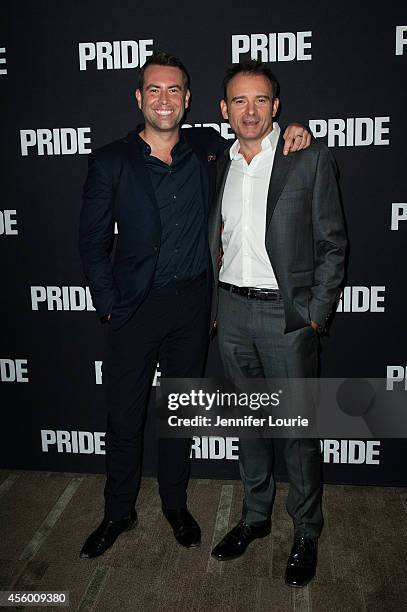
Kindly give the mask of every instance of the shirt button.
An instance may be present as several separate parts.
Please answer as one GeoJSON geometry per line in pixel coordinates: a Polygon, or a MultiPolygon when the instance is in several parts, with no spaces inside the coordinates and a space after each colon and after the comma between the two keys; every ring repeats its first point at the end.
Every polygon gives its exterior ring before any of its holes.
{"type": "Polygon", "coordinates": [[[177,228],[179,224],[177,223],[175,223],[175,225],[177,228]]]}
{"type": "Polygon", "coordinates": [[[174,279],[177,279],[178,278],[177,275],[174,275],[174,279]]]}
{"type": "Polygon", "coordinates": [[[176,195],[173,195],[173,198],[174,200],[178,198],[177,197],[176,195]]]}
{"type": "Polygon", "coordinates": [[[179,250],[177,247],[175,250],[175,253],[178,253],[179,251],[179,250]]]}

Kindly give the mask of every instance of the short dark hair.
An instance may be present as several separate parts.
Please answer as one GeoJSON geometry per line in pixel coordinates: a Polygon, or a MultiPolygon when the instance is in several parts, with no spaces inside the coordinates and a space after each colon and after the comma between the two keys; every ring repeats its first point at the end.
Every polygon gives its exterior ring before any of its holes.
{"type": "Polygon", "coordinates": [[[229,83],[236,75],[241,73],[251,75],[262,75],[268,79],[272,88],[272,99],[274,100],[279,94],[279,84],[275,76],[268,66],[257,60],[246,60],[240,63],[232,65],[227,71],[223,80],[223,91],[224,99],[227,100],[227,88],[229,83]]]}
{"type": "Polygon", "coordinates": [[[182,73],[183,78],[183,82],[185,90],[189,89],[190,78],[187,70],[183,63],[176,57],[172,55],[162,51],[158,51],[148,58],[144,65],[139,71],[139,76],[138,87],[142,92],[144,84],[144,74],[146,69],[150,66],[155,65],[175,67],[180,69],[182,73]]]}

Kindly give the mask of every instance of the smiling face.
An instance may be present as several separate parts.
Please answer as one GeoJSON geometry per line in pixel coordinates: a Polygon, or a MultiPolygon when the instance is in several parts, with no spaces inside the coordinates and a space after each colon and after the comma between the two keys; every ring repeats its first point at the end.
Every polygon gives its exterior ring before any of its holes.
{"type": "Polygon", "coordinates": [[[145,69],[143,90],[137,89],[135,93],[138,105],[143,114],[145,121],[147,127],[155,131],[164,132],[177,131],[189,103],[190,93],[185,87],[182,71],[178,67],[156,65],[154,64],[145,69]]]}
{"type": "Polygon", "coordinates": [[[277,98],[273,99],[272,85],[268,78],[260,74],[248,74],[243,72],[235,75],[227,85],[227,100],[222,100],[220,104],[223,118],[228,120],[239,141],[243,144],[256,144],[260,145],[263,138],[272,131],[273,119],[277,112],[279,103],[277,98]]]}

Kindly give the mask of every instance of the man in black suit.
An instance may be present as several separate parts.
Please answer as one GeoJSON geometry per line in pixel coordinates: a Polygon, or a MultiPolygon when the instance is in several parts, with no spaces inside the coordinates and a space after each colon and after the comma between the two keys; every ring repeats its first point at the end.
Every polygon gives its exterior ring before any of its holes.
{"type": "MultiPolygon", "coordinates": [[[[232,380],[240,378],[316,378],[318,373],[318,331],[323,330],[337,298],[344,273],[346,239],[337,183],[335,163],[326,147],[314,141],[308,149],[284,157],[279,125],[273,121],[279,106],[277,82],[269,69],[259,62],[251,61],[231,67],[224,80],[225,89],[221,107],[224,119],[228,119],[238,138],[219,163],[218,190],[210,218],[210,241],[215,279],[219,278],[219,290],[213,297],[213,320],[216,314],[220,350],[227,377],[232,380]],[[220,246],[223,256],[220,272],[218,267],[220,246]]],[[[294,544],[287,564],[286,581],[290,586],[304,586],[312,579],[316,568],[317,541],[322,526],[319,440],[294,438],[285,441],[285,461],[290,482],[287,509],[294,523],[294,544]]],[[[212,551],[213,556],[219,560],[228,560],[242,555],[251,541],[270,534],[272,505],[275,493],[272,438],[240,438],[240,468],[245,494],[241,520],[212,551]]]]}
{"type": "MultiPolygon", "coordinates": [[[[225,148],[225,142],[213,129],[179,129],[190,99],[189,80],[186,69],[178,59],[160,52],[151,57],[141,69],[136,98],[146,123],[140,130],[91,154],[80,222],[80,252],[95,307],[101,319],[109,324],[108,352],[102,369],[107,392],[108,416],[106,439],[107,479],[105,489],[105,516],[100,526],[87,539],[80,556],[88,559],[103,554],[123,531],[132,527],[137,519],[134,507],[140,483],[142,439],[146,404],[157,361],[164,377],[198,377],[202,375],[207,348],[212,275],[206,227],[215,183],[215,161],[225,148]],[[118,226],[119,233],[113,266],[110,257],[115,221],[118,226]]],[[[182,546],[193,547],[200,544],[200,527],[188,511],[186,494],[189,472],[190,440],[159,439],[158,480],[163,512],[172,527],[176,539],[182,546]]],[[[294,132],[305,137],[296,138],[292,144],[295,150],[307,144],[308,133],[300,126],[294,126],[294,132]]]]}

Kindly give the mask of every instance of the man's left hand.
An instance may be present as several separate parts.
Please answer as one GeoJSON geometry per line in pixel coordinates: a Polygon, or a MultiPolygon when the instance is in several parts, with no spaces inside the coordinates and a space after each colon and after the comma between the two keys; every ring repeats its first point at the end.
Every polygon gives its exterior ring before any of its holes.
{"type": "Polygon", "coordinates": [[[314,331],[317,331],[319,326],[317,325],[319,324],[314,321],[310,321],[312,322],[310,324],[314,331]]]}
{"type": "Polygon", "coordinates": [[[312,137],[310,132],[305,127],[300,124],[296,123],[290,123],[283,134],[284,142],[283,154],[287,156],[290,151],[290,153],[298,151],[302,149],[306,149],[310,146],[312,137]]]}

